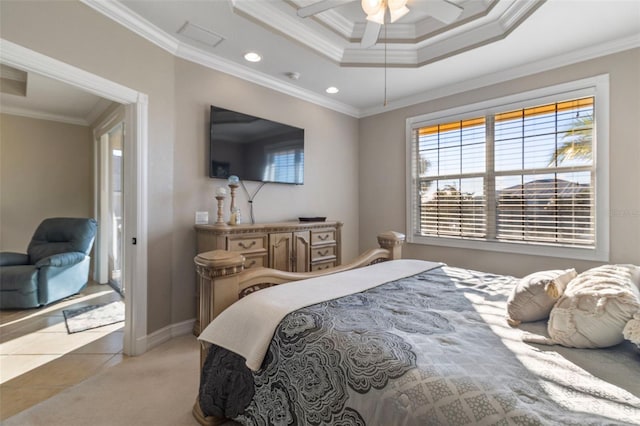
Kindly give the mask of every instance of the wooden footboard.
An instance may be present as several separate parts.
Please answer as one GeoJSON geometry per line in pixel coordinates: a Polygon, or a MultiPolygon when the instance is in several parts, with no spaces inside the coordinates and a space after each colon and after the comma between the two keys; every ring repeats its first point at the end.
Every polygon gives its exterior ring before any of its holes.
{"type": "Polygon", "coordinates": [[[368,250],[350,263],[320,271],[299,273],[287,272],[263,267],[244,270],[245,257],[236,252],[221,250],[216,250],[198,254],[194,259],[198,275],[200,291],[200,314],[198,319],[201,331],[218,315],[231,304],[250,293],[268,287],[279,284],[332,274],[388,260],[401,259],[401,247],[405,238],[403,234],[391,231],[377,235],[380,248],[368,250]]]}
{"type": "MultiPolygon", "coordinates": [[[[380,248],[372,249],[364,253],[350,263],[332,268],[314,272],[296,273],[288,272],[267,268],[255,268],[244,270],[245,258],[240,253],[221,250],[216,250],[198,254],[194,260],[198,274],[200,292],[199,321],[200,325],[199,329],[203,330],[213,319],[234,302],[251,293],[274,285],[337,273],[389,260],[401,259],[401,248],[405,238],[403,234],[391,231],[378,234],[378,241],[380,248]]],[[[205,417],[201,410],[197,399],[193,409],[193,415],[201,425],[216,426],[223,424],[229,420],[223,418],[205,417]]],[[[200,364],[202,368],[209,345],[201,341],[200,364]]]]}

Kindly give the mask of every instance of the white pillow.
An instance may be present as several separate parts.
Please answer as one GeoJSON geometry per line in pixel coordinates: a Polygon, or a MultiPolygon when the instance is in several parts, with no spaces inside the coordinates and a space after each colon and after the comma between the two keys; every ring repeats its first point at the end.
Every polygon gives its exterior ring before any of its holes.
{"type": "Polygon", "coordinates": [[[552,270],[535,272],[521,279],[514,288],[507,301],[507,320],[510,325],[516,326],[523,322],[528,322],[542,320],[547,318],[552,308],[562,291],[554,297],[548,294],[545,290],[550,284],[554,284],[554,288],[563,290],[571,279],[577,276],[575,269],[568,269],[566,270],[552,270]]]}
{"type": "Polygon", "coordinates": [[[625,326],[640,309],[640,295],[639,291],[640,267],[632,265],[604,265],[581,273],[568,284],[566,290],[552,309],[548,324],[548,331],[552,342],[570,347],[585,348],[595,348],[612,346],[620,343],[624,340],[623,333],[625,326]]]}
{"type": "Polygon", "coordinates": [[[640,348],[640,311],[633,315],[635,316],[628,322],[623,330],[623,334],[624,338],[630,341],[640,348]]]}

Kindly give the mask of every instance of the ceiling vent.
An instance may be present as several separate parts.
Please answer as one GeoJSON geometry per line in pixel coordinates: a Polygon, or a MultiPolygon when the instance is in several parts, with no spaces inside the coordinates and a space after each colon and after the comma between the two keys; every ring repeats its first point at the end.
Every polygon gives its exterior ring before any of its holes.
{"type": "Polygon", "coordinates": [[[198,42],[209,47],[215,47],[223,41],[224,37],[211,31],[186,21],[185,24],[176,32],[179,34],[190,39],[198,42]]]}

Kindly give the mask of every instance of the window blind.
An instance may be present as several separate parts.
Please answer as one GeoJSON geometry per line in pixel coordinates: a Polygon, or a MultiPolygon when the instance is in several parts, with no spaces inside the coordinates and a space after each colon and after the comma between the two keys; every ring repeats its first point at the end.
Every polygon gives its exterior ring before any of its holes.
{"type": "Polygon", "coordinates": [[[418,129],[417,133],[419,182],[420,232],[424,235],[481,238],[486,235],[486,200],[484,188],[485,184],[485,156],[486,146],[484,117],[445,123],[418,129]]]}
{"type": "Polygon", "coordinates": [[[594,189],[595,171],[592,152],[594,99],[590,97],[545,105],[497,114],[495,118],[495,147],[497,240],[533,242],[566,246],[595,246],[595,204],[594,189]]]}
{"type": "Polygon", "coordinates": [[[443,122],[414,129],[414,173],[417,189],[417,222],[414,227],[420,236],[428,236],[578,247],[595,247],[595,164],[593,160],[594,116],[594,97],[586,97],[496,113],[464,120],[443,122]]]}

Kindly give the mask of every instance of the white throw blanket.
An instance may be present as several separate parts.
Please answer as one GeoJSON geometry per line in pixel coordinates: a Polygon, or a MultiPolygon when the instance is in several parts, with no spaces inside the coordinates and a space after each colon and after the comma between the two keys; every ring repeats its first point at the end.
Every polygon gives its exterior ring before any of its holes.
{"type": "Polygon", "coordinates": [[[259,371],[276,328],[282,319],[288,314],[304,307],[352,294],[358,293],[383,284],[441,266],[441,263],[407,259],[401,259],[330,275],[275,286],[253,293],[233,304],[212,321],[200,334],[199,339],[219,346],[234,352],[245,358],[247,366],[253,371],[259,371]]]}

